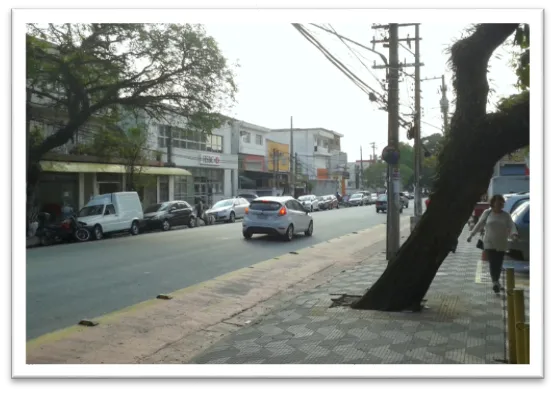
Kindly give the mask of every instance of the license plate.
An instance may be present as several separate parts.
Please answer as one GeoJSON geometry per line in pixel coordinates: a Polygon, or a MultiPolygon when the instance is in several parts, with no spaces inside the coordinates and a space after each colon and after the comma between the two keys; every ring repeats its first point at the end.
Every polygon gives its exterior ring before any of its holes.
{"type": "Polygon", "coordinates": [[[261,214],[260,215],[259,213],[258,218],[263,219],[267,219],[268,217],[268,216],[261,214]]]}

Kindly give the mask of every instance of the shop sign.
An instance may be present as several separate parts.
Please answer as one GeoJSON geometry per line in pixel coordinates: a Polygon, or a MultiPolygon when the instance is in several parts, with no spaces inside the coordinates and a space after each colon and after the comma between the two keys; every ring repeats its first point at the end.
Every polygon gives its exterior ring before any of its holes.
{"type": "Polygon", "coordinates": [[[200,164],[202,165],[215,166],[219,166],[221,161],[220,157],[216,155],[213,155],[204,154],[200,155],[200,164]]]}

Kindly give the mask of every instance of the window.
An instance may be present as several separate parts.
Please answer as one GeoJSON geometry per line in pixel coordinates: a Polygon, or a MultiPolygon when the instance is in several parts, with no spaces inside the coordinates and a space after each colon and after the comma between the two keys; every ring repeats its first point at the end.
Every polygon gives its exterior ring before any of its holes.
{"type": "Polygon", "coordinates": [[[262,135],[256,135],[256,144],[262,146],[263,144],[263,139],[262,135]]]}
{"type": "Polygon", "coordinates": [[[174,198],[179,200],[183,200],[187,198],[187,176],[177,176],[175,177],[174,186],[174,198]]]}
{"type": "Polygon", "coordinates": [[[115,215],[116,213],[115,208],[113,204],[110,204],[106,206],[105,215],[115,215]]]}
{"type": "Polygon", "coordinates": [[[187,208],[188,207],[185,202],[178,202],[177,207],[179,210],[183,210],[187,208]]]}
{"type": "Polygon", "coordinates": [[[293,200],[290,200],[286,202],[286,207],[291,210],[298,210],[293,200]]]}
{"type": "Polygon", "coordinates": [[[168,140],[171,131],[173,148],[176,148],[214,152],[223,153],[223,137],[216,135],[207,135],[203,132],[187,129],[178,128],[165,125],[158,125],[158,148],[167,148],[168,140]]]}
{"type": "Polygon", "coordinates": [[[251,134],[247,132],[244,132],[243,138],[244,142],[248,144],[251,143],[251,134]]]}

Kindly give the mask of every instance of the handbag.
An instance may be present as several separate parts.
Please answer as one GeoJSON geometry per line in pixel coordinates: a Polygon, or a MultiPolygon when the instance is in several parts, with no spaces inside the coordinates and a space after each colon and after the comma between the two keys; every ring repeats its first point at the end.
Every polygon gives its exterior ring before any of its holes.
{"type": "MultiPolygon", "coordinates": [[[[482,234],[482,238],[478,239],[476,246],[479,249],[484,250],[484,247],[483,236],[482,234]]],[[[491,214],[491,210],[490,210],[487,215],[485,221],[487,224],[487,220],[489,217],[490,212],[491,214]]]]}

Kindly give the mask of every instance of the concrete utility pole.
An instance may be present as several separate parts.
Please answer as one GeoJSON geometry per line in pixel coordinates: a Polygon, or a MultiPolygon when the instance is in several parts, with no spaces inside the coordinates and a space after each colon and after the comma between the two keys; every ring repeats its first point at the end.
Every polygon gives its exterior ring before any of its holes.
{"type": "Polygon", "coordinates": [[[361,162],[360,169],[360,179],[361,189],[364,189],[364,185],[363,174],[364,173],[363,166],[363,159],[362,146],[360,146],[360,158],[361,162]]]}
{"type": "Polygon", "coordinates": [[[449,106],[449,102],[447,98],[447,87],[445,83],[445,77],[443,74],[442,79],[442,84],[441,88],[442,96],[440,103],[441,110],[443,114],[443,123],[444,133],[445,137],[448,134],[449,130],[449,120],[448,116],[449,106]]]}
{"type": "MultiPolygon", "coordinates": [[[[399,92],[398,81],[399,77],[398,40],[398,25],[393,23],[389,25],[389,62],[388,99],[388,145],[398,150],[399,146],[399,92]]],[[[400,211],[399,194],[400,190],[399,183],[399,164],[388,165],[388,180],[387,199],[388,203],[387,214],[387,248],[386,255],[388,261],[393,259],[399,248],[400,244],[400,211]]]]}
{"type": "Polygon", "coordinates": [[[414,198],[414,216],[419,218],[422,214],[421,188],[420,183],[421,177],[422,157],[421,134],[421,90],[420,85],[421,81],[420,70],[420,45],[419,24],[415,24],[415,29],[415,86],[415,117],[414,124],[415,128],[414,137],[414,177],[415,181],[414,198]]]}

